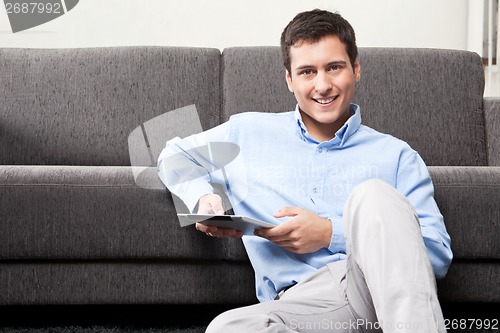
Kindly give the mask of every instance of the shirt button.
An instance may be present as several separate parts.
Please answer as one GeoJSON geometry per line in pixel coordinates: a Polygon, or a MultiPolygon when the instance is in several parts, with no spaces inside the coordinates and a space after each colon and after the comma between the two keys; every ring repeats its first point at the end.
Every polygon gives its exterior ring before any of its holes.
{"type": "Polygon", "coordinates": [[[318,189],[316,187],[314,188],[313,189],[313,193],[316,193],[314,194],[318,193],[318,189]]]}
{"type": "Polygon", "coordinates": [[[321,153],[323,152],[323,149],[322,148],[318,148],[318,152],[321,153]]]}

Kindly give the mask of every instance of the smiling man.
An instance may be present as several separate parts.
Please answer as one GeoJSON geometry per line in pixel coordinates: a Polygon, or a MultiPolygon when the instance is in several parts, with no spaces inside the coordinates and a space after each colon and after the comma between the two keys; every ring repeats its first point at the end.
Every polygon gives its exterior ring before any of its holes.
{"type": "Polygon", "coordinates": [[[401,140],[378,132],[361,124],[361,108],[352,101],[361,72],[354,32],[350,24],[338,14],[318,9],[298,14],[285,28],[280,38],[287,85],[298,101],[295,111],[280,113],[244,113],[233,116],[228,122],[202,133],[183,139],[177,138],[169,141],[159,158],[159,176],[173,193],[182,198],[191,211],[206,214],[221,214],[224,210],[221,197],[214,193],[211,183],[220,183],[225,185],[235,213],[274,223],[275,227],[256,231],[254,235],[244,237],[240,231],[197,224],[196,228],[211,237],[241,237],[255,272],[258,304],[225,312],[212,321],[206,332],[421,332],[445,332],[444,322],[436,291],[436,279],[445,276],[452,258],[449,236],[433,196],[433,186],[425,165],[419,154],[401,140]],[[207,143],[226,141],[241,147],[238,166],[226,165],[227,176],[205,170],[190,149],[207,143]],[[203,175],[197,179],[177,184],[168,183],[172,174],[179,175],[185,173],[203,175]],[[182,156],[182,168],[164,162],[172,155],[182,156]]]}

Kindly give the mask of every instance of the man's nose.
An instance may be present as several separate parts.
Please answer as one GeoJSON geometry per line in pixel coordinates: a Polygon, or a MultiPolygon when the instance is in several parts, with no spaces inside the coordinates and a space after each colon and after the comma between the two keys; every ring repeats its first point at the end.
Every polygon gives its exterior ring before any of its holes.
{"type": "Polygon", "coordinates": [[[319,72],[316,76],[315,85],[315,89],[319,94],[324,95],[328,94],[331,91],[332,87],[332,83],[330,79],[326,74],[327,73],[319,72]]]}

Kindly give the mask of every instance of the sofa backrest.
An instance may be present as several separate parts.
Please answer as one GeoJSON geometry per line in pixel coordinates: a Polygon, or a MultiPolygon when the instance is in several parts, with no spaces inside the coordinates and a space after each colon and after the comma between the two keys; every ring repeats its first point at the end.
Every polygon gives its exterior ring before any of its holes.
{"type": "Polygon", "coordinates": [[[194,104],[201,116],[201,124],[205,130],[219,123],[220,100],[219,95],[220,53],[219,49],[162,47],[111,47],[107,48],[63,49],[0,49],[0,165],[10,165],[130,165],[127,137],[132,131],[145,122],[168,111],[194,104]]]}
{"type": "MultiPolygon", "coordinates": [[[[361,80],[358,85],[355,100],[361,107],[363,123],[382,132],[389,133],[406,141],[421,154],[428,165],[487,165],[483,105],[484,75],[481,58],[477,54],[465,51],[422,49],[360,48],[361,80]]],[[[248,111],[279,112],[292,110],[295,106],[295,100],[286,87],[284,70],[279,47],[236,47],[224,49],[222,58],[223,82],[222,121],[236,113],[248,111]]]]}
{"type": "MultiPolygon", "coordinates": [[[[173,47],[111,47],[75,49],[0,49],[0,164],[57,165],[130,165],[128,137],[132,131],[146,122],[169,111],[191,105],[196,105],[203,129],[208,129],[226,120],[233,114],[248,111],[279,112],[293,110],[296,101],[287,88],[279,47],[244,47],[226,48],[222,53],[217,49],[173,47]]],[[[364,123],[380,131],[392,134],[406,141],[421,154],[428,165],[487,165],[487,160],[483,103],[484,75],[481,59],[476,53],[455,50],[360,48],[361,81],[358,85],[355,100],[361,106],[364,123]]]]}

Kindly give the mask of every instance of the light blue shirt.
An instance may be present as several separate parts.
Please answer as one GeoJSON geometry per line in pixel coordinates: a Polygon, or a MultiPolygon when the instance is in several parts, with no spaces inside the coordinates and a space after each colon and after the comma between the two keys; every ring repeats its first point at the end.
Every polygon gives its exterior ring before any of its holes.
{"type": "Polygon", "coordinates": [[[387,134],[383,134],[361,124],[361,109],[352,103],[350,117],[332,140],[320,143],[311,137],[303,123],[297,107],[295,111],[282,113],[243,113],[232,116],[227,122],[207,131],[183,139],[177,138],[169,141],[158,159],[159,175],[170,191],[180,197],[192,212],[202,195],[214,192],[210,182],[225,184],[235,214],[248,216],[276,224],[284,222],[289,218],[275,219],[273,213],[286,206],[295,206],[304,208],[332,221],[332,238],[329,246],[309,254],[295,254],[265,239],[255,236],[243,236],[243,242],[255,272],[257,298],[261,301],[273,300],[278,292],[284,288],[300,281],[328,263],[346,259],[346,246],[342,223],[343,206],[354,187],[366,180],[375,178],[383,180],[401,192],[414,206],[419,216],[422,234],[436,277],[444,277],[452,259],[449,236],[445,228],[442,216],[433,198],[434,188],[425,164],[417,152],[410,148],[408,144],[387,134]],[[202,161],[197,160],[195,154],[190,154],[189,149],[204,145],[208,142],[232,142],[240,147],[239,155],[231,161],[210,171],[202,161]],[[169,157],[180,152],[185,163],[181,166],[163,162],[169,157]]]}

